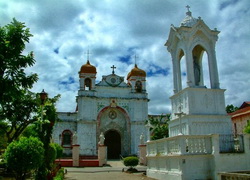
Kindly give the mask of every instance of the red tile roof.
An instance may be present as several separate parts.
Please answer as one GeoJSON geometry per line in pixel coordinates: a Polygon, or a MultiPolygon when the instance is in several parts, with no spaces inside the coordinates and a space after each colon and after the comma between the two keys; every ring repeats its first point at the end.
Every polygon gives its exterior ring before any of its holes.
{"type": "Polygon", "coordinates": [[[234,117],[242,115],[247,114],[249,113],[250,115],[250,106],[248,106],[243,108],[242,108],[232,113],[229,113],[230,116],[234,117]]]}

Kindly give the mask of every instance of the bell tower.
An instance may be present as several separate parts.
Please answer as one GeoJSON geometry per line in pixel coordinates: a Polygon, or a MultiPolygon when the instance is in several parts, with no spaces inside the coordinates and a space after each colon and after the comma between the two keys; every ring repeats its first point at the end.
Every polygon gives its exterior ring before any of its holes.
{"type": "Polygon", "coordinates": [[[128,83],[130,84],[132,88],[132,92],[139,93],[146,93],[146,72],[143,70],[138,68],[136,63],[134,67],[129,73],[128,72],[127,79],[128,83]]]}
{"type": "Polygon", "coordinates": [[[219,134],[231,134],[231,122],[225,111],[225,106],[224,89],[220,89],[219,77],[218,72],[215,47],[219,32],[216,28],[212,30],[208,27],[200,17],[197,19],[192,17],[192,12],[188,9],[191,7],[187,6],[186,16],[181,23],[180,27],[171,26],[168,39],[165,45],[170,53],[172,58],[173,70],[174,96],[170,97],[172,105],[172,118],[169,124],[170,136],[174,136],[183,134],[190,135],[219,134]],[[205,64],[207,64],[207,68],[209,72],[208,77],[209,87],[204,82],[204,72],[205,64]],[[184,61],[184,67],[186,71],[183,76],[181,62],[184,61]],[[182,83],[184,78],[186,81],[186,85],[182,83]],[[207,58],[204,58],[204,53],[207,53],[207,58]]]}
{"type": "Polygon", "coordinates": [[[96,75],[97,71],[96,73],[96,67],[90,64],[89,60],[87,60],[87,63],[83,65],[82,66],[79,72],[80,90],[91,90],[95,88],[95,83],[96,75]]]}

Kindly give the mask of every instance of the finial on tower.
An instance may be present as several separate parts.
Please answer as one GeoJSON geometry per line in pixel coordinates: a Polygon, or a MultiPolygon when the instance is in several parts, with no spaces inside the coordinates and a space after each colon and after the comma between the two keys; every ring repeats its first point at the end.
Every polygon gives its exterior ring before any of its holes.
{"type": "Polygon", "coordinates": [[[188,5],[186,6],[187,10],[186,15],[191,16],[192,16],[192,14],[190,10],[190,6],[188,5]]]}
{"type": "Polygon", "coordinates": [[[89,52],[89,48],[85,54],[87,55],[87,61],[89,61],[89,55],[92,53],[89,52]]]}
{"type": "Polygon", "coordinates": [[[137,64],[137,60],[136,62],[137,58],[139,58],[136,54],[134,55],[135,65],[137,64]]]}

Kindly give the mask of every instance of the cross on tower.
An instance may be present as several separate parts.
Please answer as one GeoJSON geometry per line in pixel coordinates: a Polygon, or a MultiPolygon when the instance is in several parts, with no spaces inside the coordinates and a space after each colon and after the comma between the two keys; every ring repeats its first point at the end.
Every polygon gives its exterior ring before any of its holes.
{"type": "Polygon", "coordinates": [[[117,68],[113,65],[111,68],[113,69],[112,72],[113,75],[115,73],[114,70],[115,69],[117,68]]]}
{"type": "Polygon", "coordinates": [[[89,55],[92,53],[89,52],[89,48],[88,50],[85,54],[87,55],[87,60],[89,60],[89,55]]]}
{"type": "Polygon", "coordinates": [[[136,61],[138,57],[135,53],[134,57],[135,61],[135,65],[136,63],[136,61]]]}

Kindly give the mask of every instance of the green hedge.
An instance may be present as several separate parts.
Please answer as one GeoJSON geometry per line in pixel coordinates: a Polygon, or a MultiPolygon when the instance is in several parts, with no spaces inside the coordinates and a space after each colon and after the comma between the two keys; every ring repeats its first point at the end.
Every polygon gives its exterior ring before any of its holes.
{"type": "Polygon", "coordinates": [[[130,156],[132,157],[127,157],[123,159],[123,162],[125,166],[128,166],[132,168],[133,167],[137,166],[139,162],[139,161],[138,157],[134,157],[130,156]]]}

